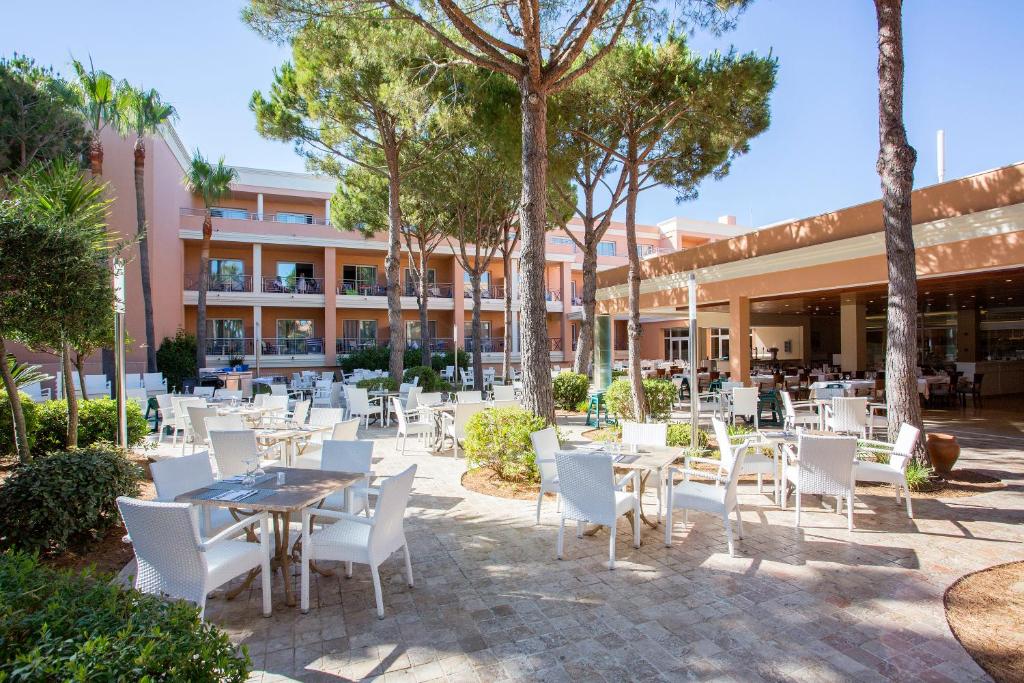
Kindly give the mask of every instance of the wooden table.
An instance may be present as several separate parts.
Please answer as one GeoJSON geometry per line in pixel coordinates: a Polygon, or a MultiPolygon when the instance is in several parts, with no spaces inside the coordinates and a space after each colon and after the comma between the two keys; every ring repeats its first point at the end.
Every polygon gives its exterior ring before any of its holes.
{"type": "Polygon", "coordinates": [[[332,425],[303,425],[299,427],[295,427],[260,429],[255,430],[257,441],[268,447],[281,443],[285,444],[284,462],[289,465],[293,464],[295,454],[301,455],[305,444],[298,443],[303,441],[308,442],[314,434],[334,430],[332,425]]]}
{"type": "MultiPolygon", "coordinates": [[[[284,580],[286,602],[290,607],[295,604],[291,583],[290,568],[292,560],[298,561],[301,544],[301,537],[289,548],[290,523],[292,514],[301,515],[302,510],[309,507],[320,506],[328,495],[340,489],[345,489],[364,478],[364,474],[278,467],[268,467],[265,472],[276,475],[268,480],[254,485],[262,493],[252,498],[238,501],[219,501],[201,497],[213,491],[221,491],[233,488],[246,488],[241,485],[215,484],[181,494],[175,498],[175,502],[184,502],[196,505],[225,508],[238,520],[244,515],[266,511],[271,515],[274,538],[274,554],[271,560],[272,572],[281,569],[284,580]],[[285,472],[286,483],[277,485],[276,476],[277,472],[285,472]]],[[[250,585],[259,570],[254,568],[240,587],[228,593],[228,598],[233,598],[250,585]]],[[[250,528],[247,533],[249,541],[257,541],[250,528]]],[[[319,573],[328,573],[314,567],[319,573]]]]}
{"type": "Polygon", "coordinates": [[[659,524],[658,520],[652,521],[645,514],[642,502],[647,480],[652,472],[657,472],[660,480],[663,473],[679,458],[685,454],[685,448],[670,446],[661,447],[657,446],[638,446],[634,451],[628,446],[623,446],[621,454],[615,456],[609,449],[611,444],[579,447],[575,450],[589,450],[595,453],[609,454],[613,455],[613,468],[638,471],[639,487],[637,493],[640,498],[641,519],[648,527],[657,528],[659,524]]]}

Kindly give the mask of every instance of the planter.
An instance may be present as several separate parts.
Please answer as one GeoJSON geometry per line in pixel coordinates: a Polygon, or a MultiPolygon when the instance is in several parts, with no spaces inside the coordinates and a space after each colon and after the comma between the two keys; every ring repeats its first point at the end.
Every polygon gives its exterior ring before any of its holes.
{"type": "Polygon", "coordinates": [[[954,435],[938,433],[928,433],[926,440],[926,448],[929,454],[932,466],[937,474],[945,475],[950,473],[960,454],[960,447],[954,435]]]}

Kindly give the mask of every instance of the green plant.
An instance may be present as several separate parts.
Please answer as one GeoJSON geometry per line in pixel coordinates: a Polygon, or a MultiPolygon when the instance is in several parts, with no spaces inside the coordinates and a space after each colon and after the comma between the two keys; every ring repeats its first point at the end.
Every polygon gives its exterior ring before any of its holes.
{"type": "Polygon", "coordinates": [[[356,387],[371,390],[378,389],[382,387],[389,391],[397,391],[399,388],[398,383],[391,377],[386,376],[384,377],[374,378],[361,380],[356,383],[356,387]]]}
{"type": "Polygon", "coordinates": [[[456,365],[461,368],[468,369],[470,360],[469,355],[463,350],[458,348],[457,353],[454,357],[452,352],[445,352],[431,355],[431,367],[436,371],[440,372],[448,366],[456,365]],[[457,357],[457,363],[452,359],[457,357]]]}
{"type": "Polygon", "coordinates": [[[56,452],[20,467],[0,487],[0,519],[4,520],[0,546],[45,552],[58,552],[68,548],[80,548],[115,524],[119,519],[115,501],[119,495],[138,496],[142,470],[129,460],[124,452],[108,445],[95,445],[91,447],[64,452],[56,452]]]}
{"type": "Polygon", "coordinates": [[[344,372],[351,373],[356,369],[375,370],[389,370],[390,351],[388,346],[372,346],[366,348],[358,349],[348,354],[339,356],[339,364],[344,372]]]}
{"type": "Polygon", "coordinates": [[[917,491],[930,480],[934,470],[916,457],[910,460],[907,464],[905,474],[908,486],[911,491],[917,491]]]}
{"type": "Polygon", "coordinates": [[[228,365],[233,368],[245,364],[245,359],[243,355],[238,354],[234,354],[228,357],[228,365]]]}
{"type": "MultiPolygon", "coordinates": [[[[693,447],[691,436],[691,425],[687,423],[670,423],[667,428],[667,445],[681,447],[693,447]]],[[[698,429],[697,433],[696,448],[699,450],[705,450],[708,445],[708,434],[702,430],[698,429]]]]}
{"type": "Polygon", "coordinates": [[[252,669],[246,647],[236,650],[227,635],[210,623],[200,619],[196,606],[182,601],[172,601],[121,588],[102,577],[41,567],[35,557],[18,551],[0,554],[0,680],[22,681],[67,680],[86,681],[220,681],[241,683],[252,669]]]}
{"type": "MultiPolygon", "coordinates": [[[[15,453],[14,429],[12,410],[5,390],[0,387],[0,455],[6,455],[15,453]]],[[[39,418],[38,413],[38,405],[31,400],[27,394],[19,392],[30,449],[35,447],[35,438],[38,427],[39,418]]]]}
{"type": "Polygon", "coordinates": [[[579,413],[587,413],[590,406],[589,400],[583,400],[576,404],[575,411],[579,413]]]}
{"type": "Polygon", "coordinates": [[[430,367],[422,366],[414,366],[405,370],[403,382],[411,382],[415,377],[419,377],[419,382],[417,386],[421,387],[423,391],[428,393],[433,392],[448,391],[452,388],[450,384],[442,380],[436,371],[430,367]]]}
{"type": "Polygon", "coordinates": [[[488,467],[502,479],[513,482],[538,482],[539,476],[530,434],[549,426],[547,420],[529,411],[516,407],[483,410],[472,417],[467,423],[464,444],[467,463],[470,468],[488,467]]]}
{"type": "MultiPolygon", "coordinates": [[[[654,379],[643,379],[643,386],[648,398],[649,416],[655,420],[666,420],[670,417],[672,405],[676,396],[676,390],[671,381],[654,379]]],[[[609,410],[621,418],[628,421],[633,419],[633,393],[628,377],[614,380],[605,393],[605,397],[609,410]]]]}
{"type": "Polygon", "coordinates": [[[181,391],[184,379],[198,377],[198,367],[196,363],[196,341],[195,336],[179,328],[173,338],[165,337],[156,353],[157,367],[167,380],[168,392],[181,391]]]}
{"type": "Polygon", "coordinates": [[[553,381],[553,396],[556,406],[564,410],[573,410],[582,402],[586,400],[590,384],[589,377],[584,374],[572,372],[562,372],[557,374],[553,381]]]}
{"type": "MultiPolygon", "coordinates": [[[[102,442],[115,442],[117,437],[117,402],[109,398],[99,398],[79,402],[78,446],[83,447],[102,442]]],[[[39,415],[36,441],[38,452],[45,453],[63,448],[67,429],[67,407],[65,399],[44,402],[38,406],[39,415]]],[[[128,401],[126,407],[129,447],[142,443],[149,430],[149,426],[139,405],[133,401],[128,401]]]]}

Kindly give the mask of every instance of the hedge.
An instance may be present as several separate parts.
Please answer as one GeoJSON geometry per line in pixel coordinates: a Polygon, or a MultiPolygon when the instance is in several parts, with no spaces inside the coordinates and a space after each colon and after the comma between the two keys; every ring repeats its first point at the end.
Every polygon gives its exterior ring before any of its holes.
{"type": "MultiPolygon", "coordinates": [[[[655,420],[666,420],[670,417],[672,406],[677,394],[675,386],[671,381],[647,378],[643,380],[644,389],[647,396],[649,408],[649,416],[655,420]]],[[[632,387],[628,378],[621,378],[614,381],[606,391],[605,398],[609,410],[621,418],[628,421],[633,420],[633,394],[632,387]]]]}
{"type": "MultiPolygon", "coordinates": [[[[101,442],[117,442],[117,402],[113,399],[105,398],[78,401],[79,411],[78,447],[82,448],[101,442]]],[[[39,413],[38,428],[36,434],[36,452],[43,453],[62,449],[65,443],[67,428],[67,404],[65,399],[44,402],[38,405],[39,413]]],[[[130,399],[126,404],[128,435],[128,446],[134,446],[143,442],[149,430],[149,426],[139,405],[130,399]]]]}
{"type": "Polygon", "coordinates": [[[471,417],[467,424],[464,445],[467,464],[470,468],[489,467],[503,480],[515,482],[539,482],[539,473],[535,461],[536,457],[529,434],[551,426],[546,419],[522,408],[511,407],[486,409],[471,417]]]}
{"type": "MultiPolygon", "coordinates": [[[[0,387],[0,455],[8,455],[16,452],[13,422],[13,415],[6,391],[0,387]]],[[[39,407],[23,392],[19,392],[30,449],[35,448],[36,433],[38,429],[39,415],[39,407]]]]}

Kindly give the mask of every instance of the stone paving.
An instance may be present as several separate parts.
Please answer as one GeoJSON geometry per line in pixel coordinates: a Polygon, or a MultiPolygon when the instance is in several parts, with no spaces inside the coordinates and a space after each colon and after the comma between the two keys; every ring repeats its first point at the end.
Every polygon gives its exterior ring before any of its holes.
{"type": "Polygon", "coordinates": [[[941,602],[945,588],[963,573],[1024,557],[1024,440],[1020,412],[1010,409],[982,419],[968,411],[953,421],[942,415],[944,431],[956,431],[967,448],[960,461],[999,474],[1010,487],[974,497],[915,501],[913,521],[891,496],[858,496],[854,532],[848,533],[844,516],[807,501],[800,530],[793,527],[793,512],[779,510],[753,486],[740,489],[746,537],[737,543],[737,558],[728,557],[720,519],[691,512],[689,529],[677,522],[672,548],[663,546],[663,531],[644,528],[641,549],[634,549],[628,523],[621,521],[615,571],[606,570],[607,530],[581,540],[567,533],[565,560],[555,559],[557,517],[553,500],[545,503],[540,526],[534,524],[534,503],[494,498],[468,491],[459,484],[465,461],[411,446],[405,456],[395,453],[394,429],[366,429],[359,436],[375,439],[375,473],[388,476],[414,463],[418,468],[406,523],[417,587],[410,589],[403,579],[400,553],[381,566],[386,617],[377,620],[368,568],[356,565],[354,578],[314,576],[309,614],[284,605],[280,573],[275,580],[273,617],[261,618],[259,587],[230,601],[217,597],[208,603],[207,617],[248,648],[255,666],[252,680],[506,681],[859,680],[971,681],[989,679],[950,635],[941,602]]]}

